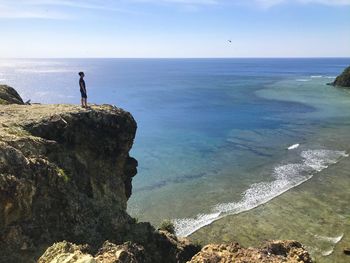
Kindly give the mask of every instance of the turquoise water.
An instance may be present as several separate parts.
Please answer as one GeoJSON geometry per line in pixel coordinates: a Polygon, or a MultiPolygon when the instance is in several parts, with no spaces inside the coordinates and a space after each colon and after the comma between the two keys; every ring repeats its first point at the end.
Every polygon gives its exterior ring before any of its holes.
{"type": "Polygon", "coordinates": [[[15,87],[25,99],[47,103],[79,103],[78,72],[82,70],[86,72],[89,101],[97,103],[111,103],[126,109],[132,113],[138,123],[137,137],[131,154],[139,160],[139,172],[133,182],[133,194],[129,202],[129,212],[140,220],[157,224],[164,219],[174,220],[178,234],[185,236],[225,216],[248,211],[275,198],[289,190],[309,180],[319,173],[327,171],[327,167],[347,158],[349,150],[348,144],[334,144],[338,133],[327,133],[329,128],[339,127],[339,133],[347,131],[350,114],[350,92],[325,85],[350,64],[350,59],[144,59],[85,59],[63,60],[0,60],[0,83],[6,83],[15,87]],[[315,140],[322,133],[322,141],[315,140]]]}

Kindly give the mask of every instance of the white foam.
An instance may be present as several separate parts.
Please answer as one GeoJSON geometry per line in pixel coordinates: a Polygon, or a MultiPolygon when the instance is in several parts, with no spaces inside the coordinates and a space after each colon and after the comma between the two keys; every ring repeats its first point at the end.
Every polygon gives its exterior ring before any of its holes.
{"type": "Polygon", "coordinates": [[[178,236],[187,236],[193,233],[199,229],[227,215],[237,214],[246,211],[250,210],[271,200],[289,190],[303,183],[312,178],[313,173],[321,171],[329,166],[328,165],[336,163],[340,158],[348,156],[344,151],[318,150],[310,150],[301,152],[302,161],[299,163],[292,163],[275,167],[274,171],[272,175],[274,179],[273,181],[256,183],[250,186],[242,195],[242,199],[238,202],[234,202],[218,204],[212,208],[211,213],[198,215],[194,218],[178,219],[174,220],[175,229],[178,236]]]}
{"type": "Polygon", "coordinates": [[[310,81],[310,79],[296,79],[297,82],[306,82],[310,81]]]}
{"type": "Polygon", "coordinates": [[[324,76],[320,75],[313,75],[309,77],[313,78],[322,78],[324,76]]]}
{"type": "Polygon", "coordinates": [[[288,150],[298,149],[297,148],[301,145],[299,144],[295,144],[290,146],[289,145],[288,150]]]}
{"type": "Polygon", "coordinates": [[[334,248],[342,239],[344,235],[344,233],[343,233],[340,235],[335,237],[331,237],[319,235],[313,235],[318,239],[332,244],[332,248],[328,250],[324,251],[322,251],[322,255],[324,256],[328,256],[332,254],[334,250],[334,248]]]}
{"type": "Polygon", "coordinates": [[[173,220],[175,227],[175,229],[177,236],[187,236],[191,234],[197,230],[205,226],[210,224],[216,220],[220,218],[221,212],[216,212],[218,213],[206,214],[200,214],[195,217],[196,218],[191,218],[177,219],[173,220]]]}
{"type": "Polygon", "coordinates": [[[320,171],[328,167],[328,165],[336,163],[341,157],[347,157],[348,155],[343,151],[320,150],[314,151],[316,150],[307,150],[309,151],[304,151],[300,154],[305,160],[305,164],[311,167],[317,171],[320,171]]]}
{"type": "Polygon", "coordinates": [[[315,237],[321,240],[323,240],[331,243],[335,245],[341,241],[344,235],[343,232],[341,235],[334,237],[323,236],[315,235],[315,237]]]}
{"type": "Polygon", "coordinates": [[[331,250],[323,251],[322,252],[322,256],[328,256],[332,254],[334,250],[335,249],[329,249],[331,250]]]}

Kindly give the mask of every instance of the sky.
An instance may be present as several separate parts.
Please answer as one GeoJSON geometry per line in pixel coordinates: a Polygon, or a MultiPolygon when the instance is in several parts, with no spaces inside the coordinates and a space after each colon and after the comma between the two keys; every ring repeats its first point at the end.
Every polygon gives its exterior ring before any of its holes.
{"type": "Polygon", "coordinates": [[[87,57],[160,58],[235,57],[350,57],[350,0],[83,0],[0,0],[0,58],[83,58],[87,57]]]}

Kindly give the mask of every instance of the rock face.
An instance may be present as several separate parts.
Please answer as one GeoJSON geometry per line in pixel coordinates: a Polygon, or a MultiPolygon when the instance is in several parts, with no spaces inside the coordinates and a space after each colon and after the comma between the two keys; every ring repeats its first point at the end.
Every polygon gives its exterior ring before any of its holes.
{"type": "Polygon", "coordinates": [[[0,105],[3,104],[24,104],[22,99],[15,89],[12,88],[6,85],[0,85],[0,105]]]}
{"type": "MultiPolygon", "coordinates": [[[[127,201],[131,194],[131,182],[136,173],[137,161],[129,156],[136,130],[136,123],[130,113],[108,105],[94,106],[90,109],[83,109],[77,106],[67,105],[19,105],[22,100],[12,88],[6,87],[2,90],[4,104],[0,106],[0,262],[33,262],[53,243],[65,240],[78,244],[87,244],[94,254],[106,239],[118,246],[129,240],[142,246],[146,260],[141,262],[162,262],[163,258],[170,262],[184,262],[197,252],[198,248],[180,240],[174,240],[167,235],[157,231],[149,223],[138,223],[126,213],[127,201]]],[[[136,258],[140,255],[132,250],[136,258]]],[[[69,248],[78,251],[73,245],[69,248]]]]}
{"type": "Polygon", "coordinates": [[[332,84],[333,86],[346,87],[350,88],[350,67],[347,67],[343,72],[342,74],[338,76],[332,84]]]}
{"type": "Polygon", "coordinates": [[[308,263],[312,263],[310,255],[299,242],[293,241],[270,241],[260,248],[243,248],[237,243],[214,245],[207,245],[196,255],[192,259],[189,263],[224,263],[228,262],[243,263],[249,262],[250,263],[278,263],[282,262],[291,263],[299,263],[303,262],[308,263]]]}

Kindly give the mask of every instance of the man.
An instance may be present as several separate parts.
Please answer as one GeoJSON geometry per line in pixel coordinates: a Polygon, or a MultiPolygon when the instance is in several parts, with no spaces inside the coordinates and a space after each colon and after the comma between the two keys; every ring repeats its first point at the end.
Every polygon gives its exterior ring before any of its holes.
{"type": "Polygon", "coordinates": [[[85,83],[84,78],[85,77],[84,72],[79,72],[80,79],[79,82],[80,89],[81,95],[81,105],[83,108],[87,108],[88,107],[87,104],[87,94],[86,87],[85,83]]]}

